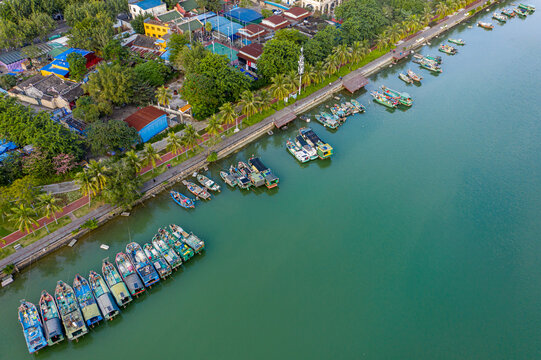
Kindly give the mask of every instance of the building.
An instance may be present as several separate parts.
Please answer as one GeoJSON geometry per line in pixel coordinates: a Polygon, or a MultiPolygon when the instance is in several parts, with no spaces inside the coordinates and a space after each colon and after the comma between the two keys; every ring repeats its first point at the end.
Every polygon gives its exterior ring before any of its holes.
{"type": "Polygon", "coordinates": [[[317,11],[323,14],[330,14],[334,9],[337,6],[343,2],[343,0],[301,0],[300,5],[304,8],[310,9],[312,11],[317,11]]]}
{"type": "Polygon", "coordinates": [[[167,113],[153,106],[148,106],[127,117],[124,121],[131,127],[135,128],[138,132],[143,143],[146,142],[153,137],[168,128],[167,113]]]}
{"type": "Polygon", "coordinates": [[[42,75],[36,75],[20,83],[8,92],[9,95],[16,97],[20,100],[31,104],[43,106],[51,109],[62,108],[71,109],[74,105],[77,98],[83,95],[83,91],[80,84],[69,80],[65,80],[53,75],[44,76],[42,75]]]}
{"type": "Polygon", "coordinates": [[[138,55],[148,57],[146,56],[156,57],[160,56],[163,52],[163,48],[156,42],[160,39],[155,39],[155,38],[139,34],[137,34],[132,41],[127,43],[126,46],[129,46],[130,50],[137,53],[138,55]]]}
{"type": "Polygon", "coordinates": [[[40,69],[41,75],[46,76],[51,75],[55,75],[63,79],[68,78],[69,76],[69,70],[68,56],[73,53],[77,53],[86,59],[86,68],[88,69],[96,65],[101,59],[96,56],[94,52],[81,49],[72,48],[68,48],[68,49],[55,56],[52,62],[46,65],[40,69]]]}
{"type": "Polygon", "coordinates": [[[268,33],[266,29],[259,25],[255,24],[250,24],[246,26],[245,27],[238,30],[238,34],[244,39],[248,40],[250,42],[258,42],[262,38],[268,33]]]}
{"type": "Polygon", "coordinates": [[[268,29],[269,30],[273,31],[277,31],[290,25],[289,21],[284,17],[280,15],[274,15],[262,20],[261,25],[268,29]]]}
{"type": "Polygon", "coordinates": [[[239,61],[239,65],[243,66],[247,70],[255,72],[257,71],[257,62],[262,54],[263,52],[263,45],[257,43],[253,43],[239,49],[237,56],[239,61]]]}
{"type": "Polygon", "coordinates": [[[183,16],[176,10],[172,10],[157,16],[153,18],[146,19],[144,23],[145,35],[151,37],[160,38],[169,32],[171,25],[180,20],[181,21],[183,20],[183,16]]]}
{"type": "Polygon", "coordinates": [[[258,12],[254,10],[238,7],[233,9],[232,9],[224,14],[225,17],[242,25],[246,25],[252,23],[259,23],[263,20],[263,16],[258,12]]]}
{"type": "Polygon", "coordinates": [[[138,15],[145,15],[145,14],[157,16],[162,14],[167,11],[167,7],[165,3],[161,2],[161,0],[144,0],[135,2],[128,4],[130,13],[134,19],[138,15]]]}
{"type": "Polygon", "coordinates": [[[175,7],[183,16],[188,17],[197,15],[199,6],[196,0],[186,0],[176,4],[175,7]]]}
{"type": "MultiPolygon", "coordinates": [[[[4,67],[9,71],[18,71],[25,70],[27,64],[28,56],[25,56],[26,51],[24,50],[31,48],[28,45],[27,47],[17,50],[6,52],[0,54],[0,66],[4,67]]],[[[37,59],[43,57],[53,48],[49,45],[45,43],[41,44],[32,45],[32,50],[27,53],[34,59],[37,59]]]]}
{"type": "Polygon", "coordinates": [[[287,19],[292,22],[297,22],[303,21],[303,20],[311,15],[310,11],[307,10],[301,7],[293,7],[288,10],[284,11],[283,16],[287,19]]]}

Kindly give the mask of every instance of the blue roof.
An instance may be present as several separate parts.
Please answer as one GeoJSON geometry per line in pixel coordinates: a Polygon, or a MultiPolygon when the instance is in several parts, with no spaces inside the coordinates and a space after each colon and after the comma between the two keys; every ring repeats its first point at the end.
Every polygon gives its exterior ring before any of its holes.
{"type": "Polygon", "coordinates": [[[230,18],[238,20],[244,23],[250,22],[254,22],[262,19],[263,17],[261,14],[254,10],[239,7],[231,10],[226,13],[225,14],[226,17],[230,17],[230,18]]]}
{"type": "Polygon", "coordinates": [[[243,25],[231,21],[221,16],[210,18],[205,21],[212,24],[212,30],[217,31],[224,35],[231,37],[238,32],[239,29],[243,28],[243,25]]]}
{"type": "Polygon", "coordinates": [[[11,142],[7,142],[4,140],[3,140],[1,145],[0,146],[0,154],[3,154],[8,151],[16,149],[18,147],[15,143],[11,142]]]}
{"type": "Polygon", "coordinates": [[[61,69],[57,68],[53,68],[52,63],[50,63],[41,68],[40,70],[46,71],[59,75],[64,76],[64,77],[68,75],[69,71],[70,70],[61,69]]]}
{"type": "Polygon", "coordinates": [[[147,10],[158,6],[162,4],[161,0],[143,0],[133,4],[134,5],[138,6],[142,9],[147,10]]]}
{"type": "Polygon", "coordinates": [[[83,57],[91,53],[91,51],[84,50],[82,49],[71,48],[60,54],[55,57],[56,60],[65,61],[67,62],[67,56],[72,53],[78,53],[82,55],[83,57]]]}
{"type": "Polygon", "coordinates": [[[198,16],[194,17],[202,22],[205,22],[205,20],[216,16],[216,13],[212,12],[208,11],[210,12],[203,13],[205,14],[197,15],[198,16]]]}
{"type": "Polygon", "coordinates": [[[160,57],[163,59],[168,61],[170,57],[171,51],[169,48],[166,48],[166,50],[160,57]]]}

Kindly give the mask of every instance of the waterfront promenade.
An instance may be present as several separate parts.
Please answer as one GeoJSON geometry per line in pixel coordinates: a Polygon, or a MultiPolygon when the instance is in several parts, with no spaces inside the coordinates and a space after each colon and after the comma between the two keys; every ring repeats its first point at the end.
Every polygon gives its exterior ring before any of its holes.
{"type": "MultiPolygon", "coordinates": [[[[0,269],[9,264],[14,264],[21,268],[53,250],[65,244],[75,237],[81,236],[83,231],[76,235],[71,234],[89,219],[97,219],[100,224],[107,221],[120,213],[122,209],[113,207],[109,205],[104,205],[92,211],[86,215],[73,221],[66,226],[50,234],[4,259],[0,260],[0,269]]],[[[342,88],[342,80],[337,80],[312,94],[279,111],[258,123],[230,136],[212,148],[222,158],[241,148],[274,128],[274,121],[289,113],[299,114],[323,101],[342,88]]],[[[169,169],[143,185],[142,192],[145,194],[141,202],[162,191],[175,182],[206,166],[206,153],[201,153],[174,167],[169,169]]],[[[411,51],[425,42],[445,31],[467,18],[467,12],[474,6],[483,6],[486,1],[480,1],[461,11],[451,16],[429,29],[420,32],[408,40],[400,44],[400,48],[404,47],[411,51]]],[[[344,77],[360,75],[368,76],[392,64],[392,54],[388,53],[349,74],[344,77]]]]}

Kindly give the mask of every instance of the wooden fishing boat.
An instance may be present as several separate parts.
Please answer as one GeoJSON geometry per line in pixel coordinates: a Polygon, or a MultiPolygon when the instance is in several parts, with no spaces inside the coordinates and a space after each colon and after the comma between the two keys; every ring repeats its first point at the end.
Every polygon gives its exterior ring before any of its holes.
{"type": "Polygon", "coordinates": [[[461,46],[465,45],[465,41],[461,39],[454,39],[450,38],[449,40],[448,38],[448,42],[453,43],[457,45],[461,45],[461,46]]]}
{"type": "Polygon", "coordinates": [[[204,175],[200,174],[196,174],[196,178],[200,184],[204,186],[207,189],[211,191],[215,191],[219,192],[221,187],[212,180],[204,175]]]}
{"type": "Polygon", "coordinates": [[[477,25],[480,27],[484,28],[485,29],[491,30],[495,27],[490,23],[488,23],[479,21],[477,25]]]}
{"type": "Polygon", "coordinates": [[[391,99],[387,97],[382,93],[378,91],[373,91],[369,94],[375,99],[373,100],[380,104],[390,108],[396,108],[398,104],[398,100],[396,99],[391,99]]]}
{"type": "Polygon", "coordinates": [[[80,307],[87,325],[87,326],[92,327],[100,322],[103,318],[95,299],[93,295],[89,284],[87,280],[78,274],[75,277],[73,284],[73,287],[79,306],[80,307]]]}
{"type": "Polygon", "coordinates": [[[442,73],[442,68],[434,63],[434,62],[427,61],[429,62],[424,61],[426,62],[421,62],[420,65],[421,67],[430,71],[438,73],[442,73]]]}
{"type": "Polygon", "coordinates": [[[179,192],[171,190],[170,195],[175,202],[180,206],[187,209],[191,208],[195,208],[195,201],[186,196],[179,192]]]}
{"type": "MultiPolygon", "coordinates": [[[[124,282],[121,276],[112,263],[107,258],[102,261],[102,273],[105,280],[111,292],[114,297],[117,304],[124,307],[130,302],[132,301],[132,297],[128,288],[124,282]]],[[[140,286],[144,289],[142,282],[140,286]]]]}
{"type": "Polygon", "coordinates": [[[432,62],[438,65],[441,65],[442,63],[442,57],[440,56],[435,56],[427,55],[423,57],[424,60],[428,62],[432,62]]]}
{"type": "MultiPolygon", "coordinates": [[[[337,117],[331,116],[330,114],[326,113],[322,113],[320,114],[316,114],[315,116],[316,120],[322,124],[322,125],[331,129],[336,129],[340,125],[338,121],[337,122],[337,117]]],[[[333,109],[331,109],[332,113],[333,109]]],[[[333,113],[334,115],[337,113],[333,113]]]]}
{"type": "Polygon", "coordinates": [[[145,287],[144,284],[139,276],[135,266],[130,260],[128,255],[122,252],[116,254],[115,260],[117,267],[122,278],[130,292],[131,296],[137,296],[145,291],[145,287]]]}
{"type": "Polygon", "coordinates": [[[355,114],[360,112],[360,110],[350,102],[346,102],[345,104],[350,112],[351,114],[355,114]]]}
{"type": "Polygon", "coordinates": [[[175,270],[182,265],[182,260],[180,256],[173,250],[163,238],[159,232],[152,238],[152,243],[155,249],[158,250],[163,257],[171,267],[171,268],[175,270]]]}
{"type": "Polygon", "coordinates": [[[382,85],[381,88],[383,92],[384,95],[391,99],[397,99],[399,103],[405,106],[410,107],[413,105],[413,101],[411,97],[408,93],[402,92],[397,91],[386,87],[386,86],[382,85]]]}
{"type": "Polygon", "coordinates": [[[511,9],[505,9],[501,11],[501,15],[502,14],[508,17],[509,18],[510,18],[515,16],[515,12],[511,9]]]}
{"type": "Polygon", "coordinates": [[[60,317],[56,303],[53,297],[44,289],[41,293],[39,304],[39,308],[41,316],[43,323],[44,333],[47,340],[48,345],[51,346],[64,340],[64,336],[62,327],[62,323],[60,317]]]}
{"type": "Polygon", "coordinates": [[[101,312],[106,320],[111,320],[120,313],[120,311],[106,283],[102,277],[97,273],[93,271],[90,271],[89,276],[89,282],[92,289],[93,294],[97,302],[99,308],[101,312]]]}
{"type": "Polygon", "coordinates": [[[441,52],[445,53],[449,55],[455,55],[458,51],[457,49],[449,45],[443,44],[441,44],[438,50],[441,52]]]}
{"type": "Polygon", "coordinates": [[[399,73],[398,77],[405,82],[409,84],[413,84],[413,80],[410,77],[403,73],[399,73]]]}
{"type": "Polygon", "coordinates": [[[532,13],[535,12],[535,7],[531,5],[520,3],[518,6],[519,9],[522,9],[532,13]]]}
{"type": "Polygon", "coordinates": [[[366,111],[366,107],[357,101],[358,100],[352,99],[351,102],[358,110],[361,113],[366,111]]]}
{"type": "Polygon", "coordinates": [[[310,161],[318,158],[318,154],[316,149],[307,142],[301,135],[299,135],[295,137],[295,144],[303,150],[310,157],[310,161]]]}
{"type": "Polygon", "coordinates": [[[419,82],[420,83],[423,78],[419,75],[413,72],[412,70],[408,69],[407,73],[410,78],[415,82],[419,82]]]}
{"type": "Polygon", "coordinates": [[[333,149],[330,145],[326,143],[309,127],[305,127],[298,130],[300,135],[308,144],[316,149],[317,154],[320,159],[326,159],[330,158],[333,154],[333,149]]]}
{"type": "Polygon", "coordinates": [[[210,200],[211,196],[209,192],[205,189],[194,183],[184,180],[181,182],[187,187],[189,191],[197,197],[202,199],[205,200],[210,200]]]}
{"type": "Polygon", "coordinates": [[[68,340],[73,341],[89,332],[85,324],[83,317],[79,308],[75,294],[72,288],[67,284],[61,281],[58,281],[55,291],[55,298],[62,321],[68,340]]]}
{"type": "Polygon", "coordinates": [[[494,12],[492,18],[502,23],[506,23],[507,19],[504,15],[494,12]]]}
{"type": "Polygon", "coordinates": [[[35,305],[23,299],[18,309],[18,315],[19,321],[22,327],[28,350],[30,354],[35,353],[48,345],[43,329],[43,324],[42,324],[37,310],[35,305]]]}
{"type": "Polygon", "coordinates": [[[251,182],[254,186],[259,187],[265,185],[265,180],[263,176],[259,173],[252,170],[245,162],[239,160],[237,169],[246,176],[251,182]]]}
{"type": "Polygon", "coordinates": [[[159,251],[155,249],[153,245],[149,243],[143,244],[143,250],[147,258],[154,267],[158,273],[161,278],[165,280],[169,276],[172,274],[172,270],[170,266],[166,261],[161,255],[159,251]]]}
{"type": "Polygon", "coordinates": [[[310,161],[310,156],[309,158],[308,154],[295,144],[290,140],[290,139],[286,141],[286,147],[289,153],[293,155],[299,162],[304,163],[310,161]]]}
{"type": "Polygon", "coordinates": [[[204,250],[205,245],[204,242],[192,233],[188,233],[183,229],[179,226],[175,224],[170,224],[169,229],[170,233],[178,239],[188,245],[197,254],[204,250]]]}
{"type": "Polygon", "coordinates": [[[524,18],[527,16],[527,12],[524,10],[517,7],[513,9],[514,13],[519,16],[519,17],[524,18]]]}
{"type": "Polygon", "coordinates": [[[234,187],[237,185],[236,178],[230,175],[228,172],[224,171],[220,171],[220,176],[224,182],[228,185],[232,187],[234,187]]]}
{"type": "Polygon", "coordinates": [[[231,165],[229,171],[230,175],[234,176],[239,187],[239,188],[244,189],[249,189],[252,185],[251,181],[237,168],[235,166],[231,165]]]}
{"type": "Polygon", "coordinates": [[[132,242],[126,245],[126,250],[127,254],[135,268],[137,272],[143,281],[144,287],[150,287],[154,284],[158,282],[160,279],[159,275],[156,271],[153,266],[148,260],[140,245],[136,242],[132,242]]]}
{"type": "Polygon", "coordinates": [[[279,178],[273,173],[271,169],[264,165],[260,158],[256,157],[250,157],[249,162],[253,171],[261,174],[264,178],[266,187],[270,189],[278,186],[279,182],[279,178]]]}
{"type": "Polygon", "coordinates": [[[181,257],[183,262],[187,261],[194,256],[194,252],[192,248],[191,248],[186,244],[175,237],[168,231],[162,228],[159,228],[158,232],[162,239],[167,242],[170,247],[175,250],[176,253],[181,257]]]}

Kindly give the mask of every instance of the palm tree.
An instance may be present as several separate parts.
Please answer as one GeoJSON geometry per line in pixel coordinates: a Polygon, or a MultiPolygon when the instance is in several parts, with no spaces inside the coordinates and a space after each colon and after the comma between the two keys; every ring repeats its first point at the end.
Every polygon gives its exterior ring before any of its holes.
{"type": "Polygon", "coordinates": [[[163,106],[168,106],[172,97],[172,96],[169,89],[164,86],[166,85],[161,85],[156,91],[155,98],[157,99],[158,103],[162,105],[163,106]]]}
{"type": "Polygon", "coordinates": [[[433,17],[432,10],[429,8],[431,7],[425,7],[425,8],[421,16],[421,20],[424,26],[426,26],[429,24],[433,17]]]}
{"type": "Polygon", "coordinates": [[[325,63],[325,70],[328,75],[333,75],[338,71],[339,65],[339,60],[332,54],[331,54],[326,58],[325,63]]]}
{"type": "Polygon", "coordinates": [[[191,149],[193,149],[198,143],[198,139],[202,137],[197,133],[197,132],[194,127],[190,124],[188,124],[184,131],[183,139],[182,139],[185,146],[191,149]]]}
{"type": "Polygon", "coordinates": [[[388,45],[389,41],[389,37],[387,31],[383,31],[383,32],[377,35],[376,40],[376,44],[379,49],[383,49],[384,48],[388,45]]]}
{"type": "Polygon", "coordinates": [[[14,223],[15,223],[19,231],[28,233],[34,231],[33,227],[38,224],[35,218],[35,212],[31,208],[26,206],[20,203],[18,207],[12,207],[9,216],[9,220],[14,223]]]}
{"type": "Polygon", "coordinates": [[[366,41],[357,41],[352,44],[351,51],[351,59],[352,63],[358,63],[366,56],[367,56],[370,51],[367,45],[366,41]]]}
{"type": "Polygon", "coordinates": [[[83,196],[89,196],[89,208],[91,203],[91,196],[96,195],[97,191],[96,184],[88,170],[84,168],[84,170],[80,172],[75,175],[75,181],[80,187],[81,192],[83,196]]]}
{"type": "Polygon", "coordinates": [[[271,78],[272,83],[271,87],[272,95],[280,101],[287,97],[289,94],[289,88],[284,74],[278,74],[271,78]]]}
{"type": "Polygon", "coordinates": [[[324,80],[325,76],[325,71],[324,66],[322,61],[318,61],[314,67],[314,76],[313,80],[315,84],[319,84],[320,83],[324,80]]]}
{"type": "Polygon", "coordinates": [[[147,167],[150,163],[152,166],[153,171],[154,169],[157,161],[162,159],[161,158],[161,157],[150,143],[146,143],[144,146],[143,155],[143,164],[147,167]]]}
{"type": "Polygon", "coordinates": [[[258,100],[254,94],[254,93],[248,90],[245,90],[241,95],[239,103],[242,109],[242,114],[246,115],[247,117],[248,118],[258,112],[258,104],[259,106],[258,100]]]}
{"type": "Polygon", "coordinates": [[[346,44],[342,44],[334,48],[332,53],[338,62],[340,66],[340,67],[346,64],[350,59],[350,53],[348,48],[346,44]]]}
{"type": "Polygon", "coordinates": [[[269,108],[270,108],[271,104],[273,98],[270,91],[265,89],[264,89],[259,92],[259,93],[257,97],[260,108],[260,110],[265,110],[269,108]]]}
{"type": "Polygon", "coordinates": [[[172,131],[170,131],[167,135],[167,150],[172,152],[175,155],[177,155],[183,147],[181,139],[172,131]]]}
{"type": "Polygon", "coordinates": [[[314,69],[308,62],[305,67],[304,72],[301,77],[302,86],[306,88],[307,87],[311,85],[314,79],[314,69]]]}
{"type": "Polygon", "coordinates": [[[436,8],[436,12],[439,17],[444,17],[447,13],[449,10],[447,6],[444,2],[441,2],[437,4],[436,8]]]}
{"type": "Polygon", "coordinates": [[[402,30],[400,28],[399,24],[395,23],[389,30],[388,36],[391,43],[394,44],[399,41],[402,34],[402,30]]]}
{"type": "Polygon", "coordinates": [[[219,118],[214,114],[209,118],[208,123],[205,129],[207,133],[212,138],[213,138],[219,135],[222,130],[221,122],[219,118]]]}
{"type": "Polygon", "coordinates": [[[62,207],[58,205],[58,199],[50,194],[45,193],[40,195],[39,195],[38,199],[40,207],[44,212],[46,218],[54,217],[56,224],[59,224],[56,217],[56,213],[61,211],[62,207]]]}
{"type": "Polygon", "coordinates": [[[285,77],[286,84],[290,94],[295,93],[298,89],[300,85],[300,78],[296,70],[292,70],[286,74],[285,77]]]}
{"type": "MultiPolygon", "coordinates": [[[[220,108],[221,119],[223,123],[229,125],[235,123],[237,119],[238,115],[230,102],[225,102],[220,108]]],[[[238,123],[236,127],[238,130],[238,123]]]]}
{"type": "Polygon", "coordinates": [[[89,173],[96,185],[97,190],[101,190],[105,187],[107,180],[108,175],[107,174],[109,168],[104,165],[102,161],[89,160],[88,169],[89,173]]]}
{"type": "Polygon", "coordinates": [[[142,166],[141,160],[140,159],[136,152],[133,149],[125,153],[125,159],[128,164],[134,169],[135,173],[137,173],[141,170],[142,166]]]}

